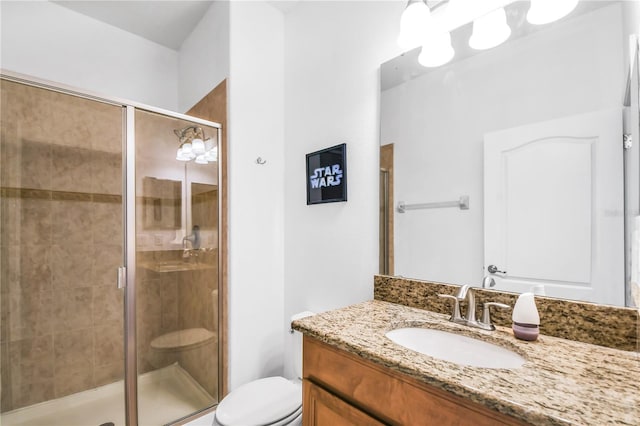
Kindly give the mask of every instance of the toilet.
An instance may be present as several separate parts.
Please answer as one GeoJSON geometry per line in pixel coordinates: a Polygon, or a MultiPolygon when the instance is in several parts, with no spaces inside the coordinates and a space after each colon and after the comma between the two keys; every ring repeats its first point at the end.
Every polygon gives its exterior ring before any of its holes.
{"type": "MultiPolygon", "coordinates": [[[[242,385],[227,395],[218,405],[212,426],[281,426],[285,425],[296,426],[302,425],[302,335],[298,332],[293,332],[293,362],[296,379],[290,380],[279,376],[259,379],[242,385]]],[[[292,316],[291,321],[314,315],[313,313],[306,311],[292,316]]]]}

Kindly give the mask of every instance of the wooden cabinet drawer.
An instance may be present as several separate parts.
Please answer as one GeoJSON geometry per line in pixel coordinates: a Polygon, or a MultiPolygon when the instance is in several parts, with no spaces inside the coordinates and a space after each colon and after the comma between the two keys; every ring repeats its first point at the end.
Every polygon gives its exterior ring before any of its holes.
{"type": "Polygon", "coordinates": [[[375,364],[350,353],[332,347],[308,336],[304,336],[303,363],[303,374],[305,379],[319,385],[358,409],[388,424],[401,425],[467,425],[484,426],[507,425],[525,425],[518,420],[420,382],[410,377],[375,364]]]}
{"type": "Polygon", "coordinates": [[[329,392],[307,380],[303,381],[303,403],[304,407],[303,416],[303,424],[306,426],[350,426],[354,425],[369,426],[383,426],[384,424],[329,392]]]}

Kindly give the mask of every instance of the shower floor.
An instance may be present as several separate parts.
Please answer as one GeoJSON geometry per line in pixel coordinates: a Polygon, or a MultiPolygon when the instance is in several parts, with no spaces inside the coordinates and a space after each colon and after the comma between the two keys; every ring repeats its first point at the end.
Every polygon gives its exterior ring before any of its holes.
{"type": "MultiPolygon", "coordinates": [[[[112,422],[116,426],[125,426],[124,411],[124,382],[120,381],[115,383],[4,413],[0,416],[0,425],[5,426],[98,426],[104,423],[112,422]]],[[[139,425],[144,426],[156,426],[163,425],[214,404],[216,402],[188,373],[177,364],[176,364],[141,375],[138,380],[138,395],[139,425]]]]}

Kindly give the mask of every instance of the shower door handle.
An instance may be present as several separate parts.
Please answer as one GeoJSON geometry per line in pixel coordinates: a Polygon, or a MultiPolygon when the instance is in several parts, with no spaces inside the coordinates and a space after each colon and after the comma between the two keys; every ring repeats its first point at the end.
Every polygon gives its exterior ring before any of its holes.
{"type": "Polygon", "coordinates": [[[120,289],[124,289],[126,286],[126,275],[127,277],[126,271],[126,267],[122,266],[118,267],[117,278],[117,288],[120,289]]]}

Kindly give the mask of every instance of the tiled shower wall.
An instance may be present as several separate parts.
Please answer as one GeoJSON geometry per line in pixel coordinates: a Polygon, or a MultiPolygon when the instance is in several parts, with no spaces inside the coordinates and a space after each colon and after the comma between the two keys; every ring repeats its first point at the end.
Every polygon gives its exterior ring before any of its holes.
{"type": "MultiPolygon", "coordinates": [[[[209,269],[192,271],[156,272],[142,266],[137,269],[138,328],[137,326],[138,373],[141,374],[155,369],[151,362],[151,341],[158,336],[174,331],[202,327],[217,334],[218,326],[217,293],[213,293],[217,288],[217,250],[199,254],[198,262],[207,265],[209,269]]],[[[199,358],[189,362],[181,361],[181,365],[212,397],[217,398],[217,346],[214,345],[196,354],[199,358]]],[[[148,265],[157,262],[180,260],[182,256],[182,251],[157,251],[153,252],[138,252],[138,265],[148,265]]]]}
{"type": "Polygon", "coordinates": [[[2,81],[1,172],[2,201],[1,208],[1,331],[0,336],[2,393],[1,410],[6,411],[120,380],[123,374],[123,292],[115,287],[116,267],[122,264],[122,167],[121,163],[122,129],[121,108],[54,92],[2,81]]]}

